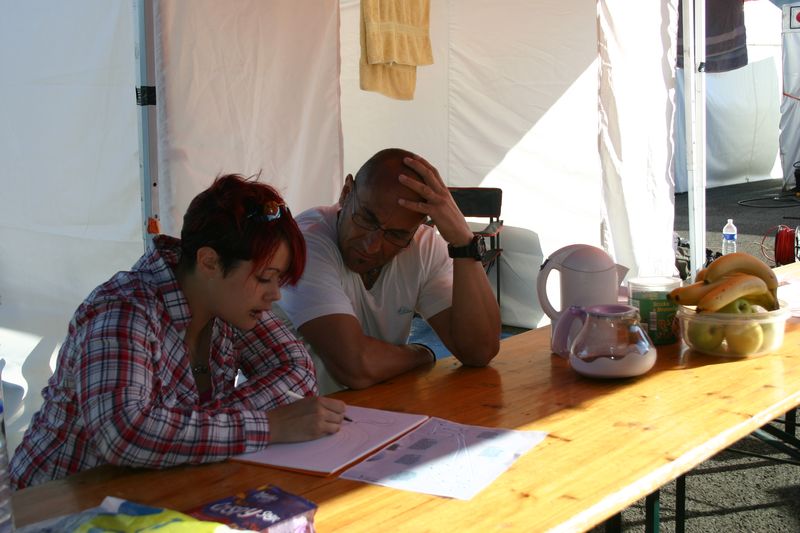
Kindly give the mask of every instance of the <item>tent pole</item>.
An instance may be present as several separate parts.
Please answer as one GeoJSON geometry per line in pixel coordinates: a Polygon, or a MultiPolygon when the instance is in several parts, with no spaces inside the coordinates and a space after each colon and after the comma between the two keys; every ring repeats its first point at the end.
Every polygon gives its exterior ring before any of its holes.
{"type": "Polygon", "coordinates": [[[145,247],[149,245],[154,234],[158,232],[158,213],[157,188],[158,184],[156,134],[155,52],[154,41],[154,7],[153,0],[136,0],[134,4],[136,12],[134,17],[137,25],[135,50],[139,66],[137,73],[136,98],[139,109],[139,137],[141,192],[143,223],[143,235],[145,247]]]}
{"type": "Polygon", "coordinates": [[[706,211],[705,206],[706,168],[706,105],[705,54],[705,0],[690,0],[682,3],[684,66],[684,114],[686,138],[689,220],[690,266],[691,279],[704,266],[706,245],[706,211]]]}

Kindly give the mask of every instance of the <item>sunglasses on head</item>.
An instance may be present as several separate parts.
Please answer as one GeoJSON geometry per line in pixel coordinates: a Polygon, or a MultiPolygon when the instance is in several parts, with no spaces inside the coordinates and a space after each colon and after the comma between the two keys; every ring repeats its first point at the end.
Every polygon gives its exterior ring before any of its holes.
{"type": "Polygon", "coordinates": [[[281,218],[283,211],[288,209],[285,203],[273,201],[270,201],[262,205],[256,206],[250,210],[246,216],[247,219],[251,219],[259,221],[265,221],[269,222],[281,218]]]}

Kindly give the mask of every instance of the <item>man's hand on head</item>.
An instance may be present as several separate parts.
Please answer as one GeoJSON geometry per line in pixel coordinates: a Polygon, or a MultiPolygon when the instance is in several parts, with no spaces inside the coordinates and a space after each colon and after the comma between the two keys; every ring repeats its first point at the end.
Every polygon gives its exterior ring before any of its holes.
{"type": "Polygon", "coordinates": [[[404,163],[423,178],[421,182],[405,174],[400,174],[399,182],[422,197],[424,201],[411,201],[401,198],[397,202],[403,207],[429,216],[443,238],[450,244],[454,246],[465,246],[472,240],[473,234],[463,215],[457,206],[449,190],[436,169],[422,157],[418,156],[413,158],[405,157],[404,163]]]}

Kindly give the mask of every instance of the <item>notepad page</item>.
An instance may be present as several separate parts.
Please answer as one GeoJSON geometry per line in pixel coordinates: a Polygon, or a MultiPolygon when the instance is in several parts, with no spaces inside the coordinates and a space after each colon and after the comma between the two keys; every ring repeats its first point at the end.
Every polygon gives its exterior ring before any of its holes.
{"type": "Polygon", "coordinates": [[[326,475],[336,472],[386,445],[422,423],[429,418],[427,415],[413,414],[353,406],[348,406],[345,413],[353,422],[343,422],[338,433],[310,441],[294,443],[271,444],[261,451],[237,456],[232,459],[326,475]]]}

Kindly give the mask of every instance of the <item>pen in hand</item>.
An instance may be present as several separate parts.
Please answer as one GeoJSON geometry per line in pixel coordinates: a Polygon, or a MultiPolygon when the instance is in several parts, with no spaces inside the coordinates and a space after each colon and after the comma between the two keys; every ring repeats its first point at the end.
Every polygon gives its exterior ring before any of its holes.
{"type": "MultiPolygon", "coordinates": [[[[305,397],[291,390],[287,390],[286,395],[295,400],[300,400],[304,398],[305,397]]],[[[353,420],[347,416],[345,414],[344,419],[344,420],[348,422],[353,422],[353,420]]]]}

